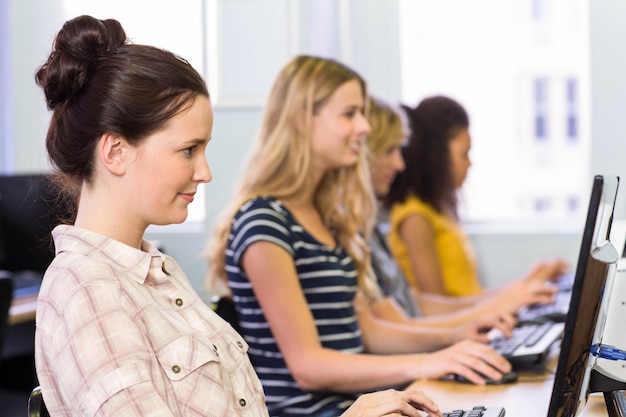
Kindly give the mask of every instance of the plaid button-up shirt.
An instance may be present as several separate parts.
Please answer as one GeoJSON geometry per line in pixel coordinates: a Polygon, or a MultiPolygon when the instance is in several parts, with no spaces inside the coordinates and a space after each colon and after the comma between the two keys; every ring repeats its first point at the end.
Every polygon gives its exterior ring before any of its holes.
{"type": "Polygon", "coordinates": [[[39,296],[36,317],[36,368],[45,403],[52,416],[268,416],[262,387],[247,356],[247,344],[231,327],[214,313],[198,296],[175,261],[144,241],[142,251],[101,235],[72,226],[58,226],[53,233],[57,255],[45,275],[39,296]]]}

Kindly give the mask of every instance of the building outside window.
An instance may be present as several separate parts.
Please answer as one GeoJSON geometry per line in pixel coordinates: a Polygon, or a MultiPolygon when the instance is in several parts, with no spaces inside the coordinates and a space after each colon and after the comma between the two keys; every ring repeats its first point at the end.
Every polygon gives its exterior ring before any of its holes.
{"type": "Polygon", "coordinates": [[[575,143],[578,139],[578,105],[577,82],[575,78],[571,77],[566,80],[566,100],[567,106],[566,110],[567,138],[571,143],[575,143]]]}
{"type": "Polygon", "coordinates": [[[548,98],[548,80],[544,78],[536,78],[534,84],[534,101],[535,115],[534,119],[535,133],[535,138],[537,142],[542,142],[548,140],[547,126],[549,105],[548,98]]]}
{"type": "Polygon", "coordinates": [[[441,2],[422,0],[399,0],[400,51],[402,70],[402,102],[414,106],[424,97],[437,94],[449,95],[463,104],[470,115],[472,142],[471,156],[473,164],[461,193],[461,218],[467,224],[532,222],[541,226],[562,224],[578,225],[583,217],[592,181],[590,153],[590,101],[589,6],[587,1],[503,0],[448,0],[441,2]]]}

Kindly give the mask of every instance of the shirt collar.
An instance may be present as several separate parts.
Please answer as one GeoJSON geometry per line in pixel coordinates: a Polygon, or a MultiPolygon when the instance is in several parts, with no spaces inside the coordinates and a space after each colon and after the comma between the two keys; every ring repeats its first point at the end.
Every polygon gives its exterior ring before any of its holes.
{"type": "Polygon", "coordinates": [[[55,242],[56,254],[67,251],[77,252],[95,259],[116,264],[117,266],[130,272],[130,276],[140,284],[144,283],[148,275],[153,257],[162,264],[163,272],[167,273],[165,257],[156,247],[146,240],[142,240],[141,250],[130,246],[111,238],[79,227],[67,225],[59,225],[53,230],[52,234],[55,242]]]}

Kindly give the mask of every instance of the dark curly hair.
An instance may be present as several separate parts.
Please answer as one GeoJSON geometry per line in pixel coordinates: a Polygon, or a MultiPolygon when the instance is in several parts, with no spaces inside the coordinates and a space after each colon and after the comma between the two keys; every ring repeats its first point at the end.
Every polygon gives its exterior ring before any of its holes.
{"type": "Polygon", "coordinates": [[[442,96],[434,96],[423,99],[414,109],[405,105],[401,105],[408,117],[411,130],[407,146],[402,149],[407,169],[397,175],[385,200],[385,204],[389,209],[393,204],[404,202],[409,196],[414,195],[441,213],[445,212],[457,218],[457,210],[458,200],[452,173],[449,149],[449,142],[461,130],[469,127],[469,118],[467,112],[460,103],[448,97],[442,96]]]}

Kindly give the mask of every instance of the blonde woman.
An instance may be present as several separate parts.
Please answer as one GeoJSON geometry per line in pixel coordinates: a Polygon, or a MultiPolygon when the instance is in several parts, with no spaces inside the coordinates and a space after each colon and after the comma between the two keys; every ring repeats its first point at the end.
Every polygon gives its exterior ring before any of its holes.
{"type": "Polygon", "coordinates": [[[369,303],[382,297],[371,270],[367,238],[374,222],[376,208],[369,175],[364,140],[370,130],[366,115],[366,82],[351,69],[333,60],[309,56],[298,56],[287,63],[280,72],[270,93],[260,131],[232,203],[216,226],[214,238],[209,247],[211,276],[214,283],[227,283],[237,307],[242,333],[250,347],[249,354],[263,385],[270,414],[284,416],[336,416],[362,392],[403,385],[421,378],[438,378],[454,373],[463,375],[479,385],[486,382],[477,372],[495,379],[510,370],[510,364],[486,345],[467,341],[434,353],[416,355],[420,341],[411,333],[399,327],[382,326],[364,309],[355,309],[356,296],[369,303]]]}

